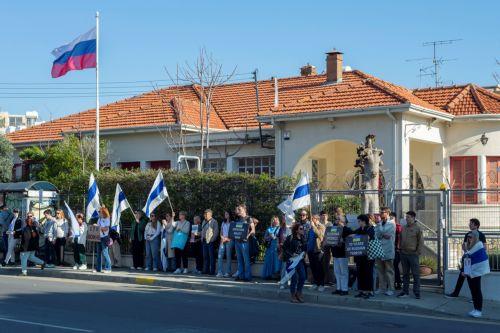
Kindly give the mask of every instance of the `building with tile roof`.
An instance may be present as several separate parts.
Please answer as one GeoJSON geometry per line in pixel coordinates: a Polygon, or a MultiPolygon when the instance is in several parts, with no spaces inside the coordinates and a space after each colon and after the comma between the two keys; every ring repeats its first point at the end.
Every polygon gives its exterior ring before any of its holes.
{"type": "MultiPolygon", "coordinates": [[[[500,141],[500,95],[473,84],[412,90],[380,79],[361,71],[343,66],[343,53],[334,51],[326,54],[326,74],[317,74],[310,65],[302,67],[300,76],[221,85],[214,88],[210,110],[200,109],[201,87],[193,85],[168,87],[102,106],[100,122],[101,136],[109,142],[110,152],[107,163],[112,167],[133,168],[161,168],[176,167],[179,155],[199,155],[200,128],[209,128],[210,147],[205,157],[205,168],[210,171],[223,170],[234,172],[267,173],[274,175],[295,174],[300,171],[307,171],[319,188],[339,189],[356,187],[357,171],[354,166],[357,145],[369,134],[376,135],[377,145],[384,150],[384,186],[395,188],[439,188],[443,183],[456,188],[499,188],[500,147],[492,143],[500,141]]],[[[65,135],[74,134],[92,135],[95,125],[95,110],[88,110],[7,135],[18,150],[34,144],[43,146],[62,139],[65,135]]],[[[498,200],[498,198],[468,198],[464,196],[456,201],[498,200]]]]}

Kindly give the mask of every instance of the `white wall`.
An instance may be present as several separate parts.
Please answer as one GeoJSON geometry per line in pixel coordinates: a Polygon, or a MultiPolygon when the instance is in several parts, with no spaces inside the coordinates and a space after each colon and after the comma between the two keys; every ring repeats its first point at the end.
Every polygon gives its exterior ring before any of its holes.
{"type": "MultiPolygon", "coordinates": [[[[368,134],[372,134],[376,135],[376,147],[380,148],[384,150],[383,160],[386,180],[393,179],[394,165],[394,149],[393,122],[386,114],[378,115],[338,118],[333,121],[334,129],[328,119],[320,120],[311,120],[289,121],[285,123],[280,123],[277,133],[276,141],[277,151],[281,152],[276,158],[278,174],[287,175],[291,175],[299,169],[296,167],[299,162],[304,163],[302,158],[309,155],[316,146],[324,142],[330,142],[333,140],[343,140],[358,144],[364,142],[365,138],[368,134]],[[286,131],[290,132],[290,140],[283,140],[280,134],[286,131]]],[[[352,160],[350,155],[347,160],[352,160]]]]}
{"type": "Polygon", "coordinates": [[[111,162],[112,167],[116,167],[120,162],[133,162],[137,161],[141,162],[141,168],[146,168],[146,161],[171,160],[171,167],[174,168],[176,164],[177,156],[176,152],[172,151],[159,132],[150,132],[148,133],[119,134],[111,135],[102,134],[101,138],[109,141],[109,147],[108,162],[111,162]]]}

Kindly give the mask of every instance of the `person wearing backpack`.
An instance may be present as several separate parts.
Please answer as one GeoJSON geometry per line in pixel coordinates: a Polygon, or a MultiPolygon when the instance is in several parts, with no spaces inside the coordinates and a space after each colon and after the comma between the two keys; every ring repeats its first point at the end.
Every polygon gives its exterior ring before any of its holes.
{"type": "Polygon", "coordinates": [[[264,237],[265,244],[266,248],[264,260],[264,264],[262,270],[262,278],[267,280],[272,279],[273,275],[274,275],[280,271],[280,262],[278,256],[278,234],[280,230],[279,223],[279,219],[277,216],[273,216],[271,220],[271,225],[266,231],[264,237]]]}
{"type": "Polygon", "coordinates": [[[381,244],[383,252],[383,257],[377,258],[375,263],[377,268],[379,283],[379,290],[376,291],[376,294],[383,293],[387,296],[391,296],[394,295],[394,269],[393,262],[395,255],[395,238],[396,228],[395,223],[389,219],[390,210],[387,206],[380,209],[380,221],[375,228],[375,239],[379,240],[381,244]]]}

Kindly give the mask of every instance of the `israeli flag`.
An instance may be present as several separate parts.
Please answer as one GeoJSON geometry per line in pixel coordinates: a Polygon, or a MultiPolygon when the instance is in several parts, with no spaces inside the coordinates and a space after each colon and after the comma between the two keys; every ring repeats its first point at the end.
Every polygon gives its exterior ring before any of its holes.
{"type": "Polygon", "coordinates": [[[120,230],[120,221],[121,213],[127,209],[132,209],[124,193],[119,184],[117,184],[115,194],[112,213],[111,228],[114,228],[119,234],[120,230]]]}
{"type": "Polygon", "coordinates": [[[86,214],[86,218],[87,224],[91,218],[98,218],[99,209],[101,208],[99,196],[100,196],[98,188],[93,173],[90,176],[88,193],[87,197],[86,214]]]}
{"type": "Polygon", "coordinates": [[[161,170],[157,176],[148,197],[146,204],[143,209],[143,211],[148,218],[150,217],[150,213],[166,199],[168,198],[168,194],[167,189],[164,182],[163,176],[161,170]]]}
{"type": "Polygon", "coordinates": [[[71,222],[71,228],[72,234],[74,238],[80,236],[80,230],[79,225],[75,216],[73,212],[66,202],[65,200],[64,203],[66,209],[71,222]]]}
{"type": "Polygon", "coordinates": [[[311,205],[310,197],[309,178],[307,174],[308,173],[304,173],[294,190],[292,201],[292,206],[293,210],[297,210],[304,207],[311,205]]]}
{"type": "Polygon", "coordinates": [[[279,283],[281,285],[283,285],[287,283],[295,273],[297,265],[304,259],[305,253],[306,252],[302,252],[302,253],[289,259],[286,264],[286,267],[285,274],[279,283]]]}
{"type": "Polygon", "coordinates": [[[295,216],[294,211],[292,207],[293,199],[291,194],[290,196],[288,196],[286,200],[282,202],[278,205],[278,209],[285,215],[286,222],[289,227],[293,222],[295,216]]]}
{"type": "Polygon", "coordinates": [[[9,225],[8,230],[11,234],[12,233],[14,232],[15,224],[18,218],[14,216],[9,225]]]}

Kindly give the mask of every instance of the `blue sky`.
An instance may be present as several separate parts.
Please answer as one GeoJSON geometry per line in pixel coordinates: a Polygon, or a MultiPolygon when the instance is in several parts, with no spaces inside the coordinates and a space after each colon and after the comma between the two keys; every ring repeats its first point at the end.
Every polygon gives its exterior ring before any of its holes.
{"type": "MultiPolygon", "coordinates": [[[[325,52],[333,48],[343,51],[345,64],[379,77],[411,88],[431,85],[430,77],[418,78],[419,68],[430,65],[430,62],[405,62],[406,59],[431,57],[432,49],[421,45],[424,41],[455,39],[463,40],[437,49],[440,56],[457,60],[446,63],[442,69],[442,79],[446,85],[472,82],[482,85],[494,85],[492,73],[500,70],[494,59],[500,60],[500,39],[498,32],[500,1],[332,1],[157,1],[25,1],[19,0],[0,3],[0,44],[2,48],[2,60],[0,64],[0,109],[12,113],[23,113],[27,110],[38,110],[44,120],[61,116],[94,107],[93,86],[79,84],[94,82],[94,70],[74,71],[59,79],[51,79],[52,49],[68,42],[94,25],[94,14],[97,9],[101,12],[101,82],[167,80],[160,84],[169,84],[164,68],[175,73],[176,65],[194,61],[200,47],[206,47],[228,72],[237,66],[238,79],[250,78],[247,73],[259,68],[259,78],[296,76],[301,66],[309,62],[323,72],[325,65],[325,52]],[[64,98],[54,97],[63,94],[64,98]]],[[[104,104],[147,89],[152,84],[146,83],[104,84],[109,95],[100,99],[104,104]]]]}

